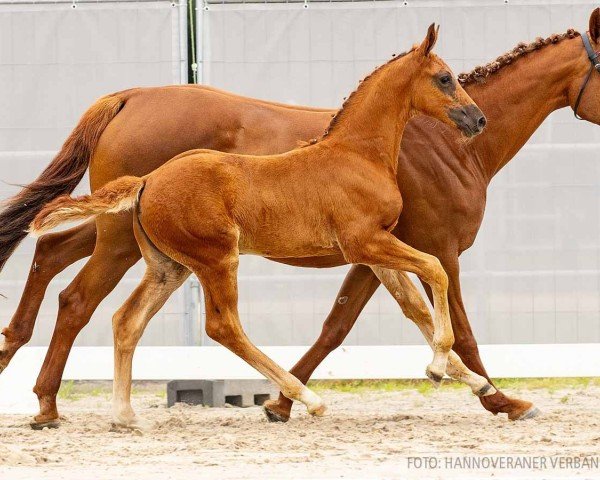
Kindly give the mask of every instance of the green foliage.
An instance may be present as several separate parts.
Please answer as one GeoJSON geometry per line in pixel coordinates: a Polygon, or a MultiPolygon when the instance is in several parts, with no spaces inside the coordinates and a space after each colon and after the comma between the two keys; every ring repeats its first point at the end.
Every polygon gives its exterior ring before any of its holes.
{"type": "MultiPolygon", "coordinates": [[[[317,380],[309,382],[309,387],[316,391],[331,390],[352,393],[363,393],[367,391],[417,391],[423,394],[428,394],[435,390],[432,384],[427,380],[317,380]]],[[[494,379],[494,383],[500,390],[516,390],[523,389],[530,390],[543,389],[552,393],[558,390],[567,389],[584,389],[590,386],[600,386],[600,377],[577,377],[575,378],[514,378],[494,379]]],[[[463,384],[445,378],[440,389],[454,389],[469,388],[463,384]]]]}
{"type": "Polygon", "coordinates": [[[71,380],[68,381],[63,381],[57,395],[59,399],[64,400],[74,400],[80,397],[75,391],[75,382],[71,380]]]}
{"type": "MultiPolygon", "coordinates": [[[[317,380],[308,382],[309,387],[318,393],[327,390],[349,393],[361,394],[371,392],[415,391],[425,396],[437,391],[429,380],[317,380]]],[[[494,380],[495,385],[502,390],[545,390],[551,393],[563,390],[583,390],[589,387],[600,387],[600,377],[580,377],[578,378],[537,378],[523,379],[507,378],[494,380]]],[[[111,398],[112,393],[112,382],[75,382],[71,380],[62,382],[58,395],[59,399],[73,401],[87,396],[111,398]]],[[[145,395],[152,395],[162,399],[166,398],[166,385],[162,382],[134,382],[132,389],[132,396],[145,395]]],[[[467,385],[445,378],[439,391],[451,389],[468,389],[467,385]]],[[[561,403],[568,403],[572,398],[567,394],[560,399],[561,403]]]]}

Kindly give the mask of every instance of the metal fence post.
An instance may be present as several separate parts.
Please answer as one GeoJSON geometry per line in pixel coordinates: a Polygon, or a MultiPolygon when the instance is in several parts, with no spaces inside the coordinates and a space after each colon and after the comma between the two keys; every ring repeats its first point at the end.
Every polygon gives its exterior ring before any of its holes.
{"type": "Polygon", "coordinates": [[[184,285],[184,295],[185,309],[183,331],[183,341],[185,346],[200,345],[206,345],[206,340],[202,302],[201,287],[199,282],[195,275],[191,275],[184,285]]]}

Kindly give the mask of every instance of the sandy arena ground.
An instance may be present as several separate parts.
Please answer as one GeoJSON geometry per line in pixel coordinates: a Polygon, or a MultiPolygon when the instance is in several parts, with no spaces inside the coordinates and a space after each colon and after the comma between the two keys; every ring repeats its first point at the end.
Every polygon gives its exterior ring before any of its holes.
{"type": "Polygon", "coordinates": [[[415,389],[393,391],[369,390],[354,393],[326,390],[319,391],[329,404],[328,417],[310,418],[301,406],[295,406],[292,420],[286,424],[269,424],[259,407],[214,409],[181,405],[167,410],[163,386],[153,386],[135,394],[135,405],[142,416],[155,424],[147,433],[111,430],[109,397],[105,389],[76,399],[61,399],[60,406],[67,419],[59,430],[31,431],[26,416],[0,415],[0,479],[22,479],[173,479],[206,478],[214,479],[335,478],[600,478],[600,469],[490,470],[446,469],[443,464],[436,469],[409,468],[409,456],[434,456],[442,463],[445,455],[577,456],[600,455],[600,386],[573,387],[566,390],[528,389],[509,392],[534,401],[543,412],[542,418],[524,422],[514,422],[487,414],[468,390],[446,387],[434,392],[421,393],[415,389]]]}

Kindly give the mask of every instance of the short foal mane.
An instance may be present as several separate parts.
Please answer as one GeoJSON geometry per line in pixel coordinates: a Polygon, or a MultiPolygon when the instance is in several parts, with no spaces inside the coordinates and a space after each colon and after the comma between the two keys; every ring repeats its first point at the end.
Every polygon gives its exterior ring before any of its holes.
{"type": "Polygon", "coordinates": [[[398,54],[394,54],[390,60],[374,69],[374,70],[360,81],[358,87],[347,96],[349,97],[344,97],[344,101],[340,109],[334,114],[332,114],[332,118],[327,128],[321,137],[313,139],[301,146],[313,145],[328,136],[336,125],[338,124],[340,119],[344,112],[344,109],[355,102],[357,97],[356,93],[361,90],[363,84],[372,78],[390,64],[404,57],[416,49],[414,46],[411,50],[398,54]]]}
{"type": "Polygon", "coordinates": [[[511,64],[520,58],[530,53],[549,45],[556,44],[566,39],[571,39],[580,36],[580,33],[572,29],[562,34],[554,34],[545,39],[539,37],[531,43],[527,44],[523,42],[519,43],[516,47],[500,56],[493,61],[481,66],[475,67],[471,72],[458,75],[459,82],[464,86],[474,83],[484,83],[487,77],[499,71],[505,66],[511,64]]]}

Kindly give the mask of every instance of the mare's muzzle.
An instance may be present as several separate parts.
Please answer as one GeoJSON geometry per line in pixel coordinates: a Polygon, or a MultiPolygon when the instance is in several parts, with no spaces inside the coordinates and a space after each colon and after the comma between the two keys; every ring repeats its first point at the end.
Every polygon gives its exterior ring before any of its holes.
{"type": "Polygon", "coordinates": [[[448,114],[449,117],[466,136],[472,137],[482,132],[486,125],[487,121],[480,109],[475,104],[471,104],[465,107],[457,107],[449,109],[448,114]]]}

